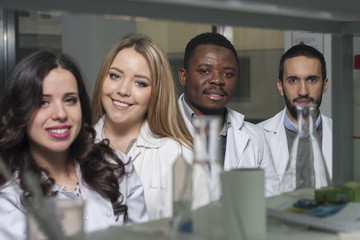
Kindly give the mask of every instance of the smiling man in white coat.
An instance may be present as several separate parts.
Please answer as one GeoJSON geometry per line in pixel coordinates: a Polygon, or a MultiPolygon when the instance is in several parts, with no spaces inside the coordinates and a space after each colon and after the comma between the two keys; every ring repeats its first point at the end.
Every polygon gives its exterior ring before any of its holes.
{"type": "Polygon", "coordinates": [[[289,150],[291,147],[297,131],[297,114],[296,105],[303,103],[310,103],[316,105],[316,119],[315,128],[319,138],[327,172],[330,178],[332,177],[332,120],[321,113],[319,109],[322,99],[322,95],[326,93],[328,86],[328,80],[326,76],[326,64],[322,53],[310,46],[304,45],[295,45],[284,53],[280,61],[279,74],[277,85],[279,92],[284,98],[286,107],[280,112],[273,117],[258,124],[261,127],[265,130],[266,139],[269,144],[271,150],[275,168],[281,182],[281,180],[285,172],[289,157],[289,150]]]}
{"type": "Polygon", "coordinates": [[[238,63],[237,54],[234,47],[231,42],[221,35],[216,33],[203,33],[190,40],[185,49],[184,62],[184,67],[178,70],[180,83],[184,88],[184,92],[180,97],[178,103],[185,122],[191,134],[195,133],[192,122],[197,116],[204,115],[219,115],[223,117],[223,127],[219,134],[220,143],[220,148],[223,152],[224,160],[223,164],[224,170],[228,170],[240,168],[260,168],[264,169],[265,179],[265,196],[271,196],[278,193],[279,181],[276,175],[273,164],[269,147],[266,142],[263,130],[257,126],[248,122],[244,121],[244,115],[237,112],[226,107],[226,105],[231,99],[234,93],[238,75],[238,63]]]}

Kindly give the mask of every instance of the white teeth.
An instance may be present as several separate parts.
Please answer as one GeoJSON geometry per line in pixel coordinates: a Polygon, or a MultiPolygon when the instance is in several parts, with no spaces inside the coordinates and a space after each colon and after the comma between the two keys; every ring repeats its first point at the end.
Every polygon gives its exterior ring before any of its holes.
{"type": "Polygon", "coordinates": [[[51,129],[49,130],[50,132],[58,134],[62,134],[68,131],[69,129],[70,128],[65,128],[63,129],[51,129]]]}
{"type": "Polygon", "coordinates": [[[216,94],[210,94],[212,96],[216,96],[214,97],[219,96],[221,95],[216,94]]]}
{"type": "Polygon", "coordinates": [[[122,102],[114,101],[114,104],[121,107],[127,107],[130,105],[122,102]]]}

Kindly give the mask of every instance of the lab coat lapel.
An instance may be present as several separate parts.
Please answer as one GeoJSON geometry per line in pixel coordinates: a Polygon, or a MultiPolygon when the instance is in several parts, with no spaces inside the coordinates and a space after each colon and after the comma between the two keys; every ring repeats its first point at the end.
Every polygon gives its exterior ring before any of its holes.
{"type": "Polygon", "coordinates": [[[277,174],[284,174],[288,162],[289,156],[289,152],[287,140],[286,136],[285,127],[283,127],[279,129],[279,131],[274,136],[269,139],[268,144],[269,142],[269,148],[273,150],[272,154],[275,168],[277,174]],[[284,146],[284,148],[278,147],[280,146],[284,146]]]}
{"type": "Polygon", "coordinates": [[[249,136],[245,133],[241,132],[239,128],[230,127],[227,133],[226,147],[224,165],[224,170],[227,171],[232,169],[239,168],[241,167],[241,163],[240,160],[246,146],[249,140],[249,136]]]}
{"type": "Polygon", "coordinates": [[[329,175],[332,180],[332,153],[333,155],[332,148],[332,123],[331,119],[327,118],[326,116],[322,115],[322,129],[323,133],[322,140],[322,150],[323,154],[326,164],[329,175]]]}
{"type": "Polygon", "coordinates": [[[192,137],[193,136],[194,136],[195,129],[190,120],[186,117],[185,110],[183,107],[182,100],[184,94],[183,94],[179,97],[178,102],[179,109],[181,113],[181,114],[186,125],[192,137]]]}
{"type": "Polygon", "coordinates": [[[283,123],[286,112],[286,108],[277,114],[272,118],[265,123],[264,128],[265,132],[268,143],[271,150],[275,168],[277,174],[282,174],[285,172],[289,157],[289,152],[286,134],[285,128],[283,123]],[[278,146],[284,146],[283,148],[278,146]]]}
{"type": "Polygon", "coordinates": [[[160,148],[162,139],[155,136],[151,131],[147,121],[145,121],[141,128],[138,136],[136,141],[130,151],[131,152],[132,160],[135,161],[140,154],[147,149],[155,149],[160,148]]]}
{"type": "Polygon", "coordinates": [[[231,127],[228,129],[227,134],[226,147],[224,163],[224,170],[229,170],[242,167],[240,161],[245,148],[249,140],[249,135],[241,131],[241,128],[244,123],[244,116],[241,114],[230,109],[227,109],[229,115],[231,119],[231,127]]]}

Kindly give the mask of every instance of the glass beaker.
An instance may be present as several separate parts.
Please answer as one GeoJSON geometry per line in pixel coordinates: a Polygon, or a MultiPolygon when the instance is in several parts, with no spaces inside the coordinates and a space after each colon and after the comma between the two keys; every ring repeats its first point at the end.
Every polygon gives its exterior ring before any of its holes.
{"type": "Polygon", "coordinates": [[[323,156],[319,142],[319,138],[315,129],[315,122],[316,104],[298,104],[297,109],[298,127],[296,136],[289,153],[289,158],[285,172],[280,182],[280,192],[287,192],[299,189],[308,188],[318,188],[330,185],[331,181],[329,175],[323,156]]]}

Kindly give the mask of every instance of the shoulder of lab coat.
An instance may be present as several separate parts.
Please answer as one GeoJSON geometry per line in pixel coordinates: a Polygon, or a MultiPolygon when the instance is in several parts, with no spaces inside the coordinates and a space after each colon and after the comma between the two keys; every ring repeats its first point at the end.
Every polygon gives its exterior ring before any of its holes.
{"type": "Polygon", "coordinates": [[[26,212],[21,202],[19,190],[16,188],[17,183],[13,182],[11,183],[7,183],[2,187],[0,189],[0,239],[26,239],[26,212]]]}
{"type": "Polygon", "coordinates": [[[280,131],[284,126],[284,120],[286,112],[286,107],[281,111],[279,112],[274,116],[257,124],[257,125],[265,130],[265,133],[269,136],[266,138],[270,137],[280,131]],[[268,133],[272,133],[273,134],[268,134],[268,133]]]}
{"type": "Polygon", "coordinates": [[[245,121],[243,115],[233,110],[228,109],[231,119],[231,128],[228,129],[226,152],[225,156],[224,169],[228,170],[236,168],[260,168],[264,170],[265,184],[265,195],[270,196],[278,194],[279,181],[275,171],[271,154],[269,147],[265,139],[264,132],[261,128],[249,122],[245,121]]]}
{"type": "Polygon", "coordinates": [[[289,156],[289,152],[284,124],[284,119],[286,112],[286,107],[284,109],[271,118],[257,124],[258,126],[263,128],[264,130],[266,140],[269,146],[271,151],[276,173],[280,180],[286,169],[287,164],[289,156]]]}

